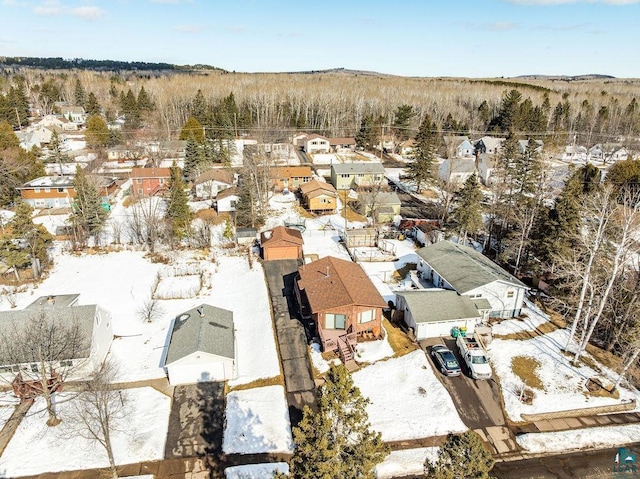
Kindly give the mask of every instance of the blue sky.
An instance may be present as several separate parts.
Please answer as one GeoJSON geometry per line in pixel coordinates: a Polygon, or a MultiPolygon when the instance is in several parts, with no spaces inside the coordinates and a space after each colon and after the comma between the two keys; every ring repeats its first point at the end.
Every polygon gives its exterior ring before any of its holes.
{"type": "Polygon", "coordinates": [[[186,64],[204,63],[235,71],[257,72],[314,70],[340,67],[411,76],[442,76],[493,77],[529,74],[575,74],[598,73],[624,77],[640,77],[640,0],[329,0],[312,2],[296,0],[0,0],[0,55],[129,60],[186,64]]]}

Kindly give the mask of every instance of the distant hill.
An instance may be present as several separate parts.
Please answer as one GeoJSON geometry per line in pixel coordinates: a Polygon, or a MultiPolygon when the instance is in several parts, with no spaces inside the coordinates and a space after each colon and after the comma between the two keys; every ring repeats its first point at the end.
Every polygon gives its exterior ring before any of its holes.
{"type": "Polygon", "coordinates": [[[550,80],[573,81],[595,80],[610,79],[615,79],[616,77],[608,75],[598,74],[590,74],[570,76],[564,75],[540,75],[535,74],[531,75],[524,75],[513,77],[518,79],[533,80],[550,80]]]}
{"type": "Polygon", "coordinates": [[[49,58],[39,57],[12,57],[0,56],[0,66],[15,67],[29,67],[45,69],[76,69],[102,71],[116,71],[120,70],[139,71],[225,71],[221,69],[213,66],[200,64],[194,65],[177,65],[165,63],[161,63],[134,61],[132,62],[113,60],[97,60],[77,58],[71,59],[64,59],[60,57],[49,58]]]}
{"type": "Polygon", "coordinates": [[[334,75],[357,76],[384,77],[392,77],[397,75],[386,74],[372,71],[360,70],[356,70],[341,68],[331,68],[333,69],[315,70],[304,71],[290,72],[285,72],[283,73],[300,74],[330,74],[334,75]]]}

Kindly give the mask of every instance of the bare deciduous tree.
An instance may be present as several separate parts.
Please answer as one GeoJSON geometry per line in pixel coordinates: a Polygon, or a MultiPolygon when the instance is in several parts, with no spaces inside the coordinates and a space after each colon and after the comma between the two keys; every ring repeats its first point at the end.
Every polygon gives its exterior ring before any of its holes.
{"type": "Polygon", "coordinates": [[[162,315],[164,311],[159,301],[153,298],[154,297],[150,297],[144,301],[137,311],[139,316],[142,320],[150,323],[158,318],[162,315]]]}

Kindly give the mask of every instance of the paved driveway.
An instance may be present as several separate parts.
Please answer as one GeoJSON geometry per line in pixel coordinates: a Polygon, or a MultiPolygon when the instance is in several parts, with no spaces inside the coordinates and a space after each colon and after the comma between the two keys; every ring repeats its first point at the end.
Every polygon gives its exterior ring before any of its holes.
{"type": "Polygon", "coordinates": [[[296,299],[293,290],[298,264],[296,260],[275,260],[263,262],[272,305],[281,360],[283,368],[291,421],[295,425],[301,418],[301,411],[305,405],[313,405],[315,401],[315,384],[313,380],[309,358],[307,351],[307,333],[304,325],[298,316],[296,299]]]}

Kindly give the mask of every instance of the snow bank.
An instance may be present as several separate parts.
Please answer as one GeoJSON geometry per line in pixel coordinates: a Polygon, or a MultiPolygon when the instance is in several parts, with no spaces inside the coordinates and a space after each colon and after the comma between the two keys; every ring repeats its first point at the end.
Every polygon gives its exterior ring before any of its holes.
{"type": "MultiPolygon", "coordinates": [[[[83,438],[76,433],[76,427],[70,419],[73,401],[81,401],[81,395],[71,399],[70,395],[60,394],[57,408],[63,423],[55,427],[46,427],[47,414],[43,398],[38,398],[17,429],[14,436],[0,459],[0,477],[11,477],[61,471],[108,467],[109,464],[105,450],[97,442],[83,438]]],[[[168,425],[171,399],[163,394],[149,387],[125,390],[130,412],[124,420],[114,425],[112,433],[113,452],[117,465],[162,459],[164,455],[164,448],[168,425]]]]}
{"type": "Polygon", "coordinates": [[[419,448],[395,451],[391,452],[384,460],[383,462],[376,466],[375,471],[376,477],[379,479],[393,478],[414,475],[422,475],[424,472],[424,464],[427,458],[432,462],[436,461],[439,447],[427,447],[425,448],[419,448]]]}
{"type": "Polygon", "coordinates": [[[625,425],[589,428],[558,432],[538,433],[530,433],[519,435],[516,439],[519,445],[531,453],[541,453],[564,452],[575,449],[615,447],[615,446],[640,442],[640,424],[635,424],[625,425]]]}
{"type": "Polygon", "coordinates": [[[268,386],[266,387],[244,390],[229,393],[226,398],[226,422],[223,443],[223,451],[228,454],[276,453],[280,452],[289,453],[293,451],[293,444],[290,420],[283,386],[268,386]]]}
{"type": "Polygon", "coordinates": [[[225,469],[225,475],[226,479],[266,479],[273,478],[276,472],[281,472],[288,475],[289,471],[289,467],[287,463],[281,462],[276,463],[256,464],[230,467],[225,469]]]}
{"type": "Polygon", "coordinates": [[[492,333],[495,335],[507,335],[524,331],[533,331],[542,324],[549,321],[548,316],[536,305],[529,300],[525,300],[522,312],[527,317],[523,319],[506,319],[497,324],[492,324],[492,333]]]}
{"type": "Polygon", "coordinates": [[[356,345],[356,360],[359,362],[373,363],[380,360],[391,357],[395,354],[389,343],[387,334],[386,333],[384,339],[380,340],[361,342],[356,345]]]}
{"type": "Polygon", "coordinates": [[[372,401],[366,409],[373,429],[380,432],[384,441],[394,441],[444,435],[450,432],[463,432],[468,430],[460,418],[448,393],[435,376],[432,369],[428,363],[424,352],[416,351],[401,357],[378,362],[352,374],[355,384],[359,387],[363,395],[372,401]]]}
{"type": "Polygon", "coordinates": [[[331,363],[327,361],[322,357],[321,346],[317,343],[313,342],[315,343],[311,343],[309,351],[311,360],[313,365],[317,371],[321,374],[326,372],[331,368],[331,363]]]}

